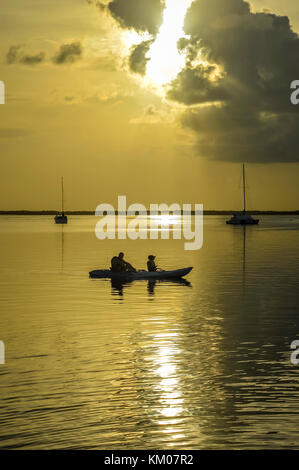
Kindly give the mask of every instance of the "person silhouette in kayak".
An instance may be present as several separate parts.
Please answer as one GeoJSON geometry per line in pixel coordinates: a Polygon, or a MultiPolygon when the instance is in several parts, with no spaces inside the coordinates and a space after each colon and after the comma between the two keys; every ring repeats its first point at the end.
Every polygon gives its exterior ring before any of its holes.
{"type": "Polygon", "coordinates": [[[136,272],[136,269],[129,263],[124,260],[124,253],[122,252],[120,252],[118,256],[114,256],[111,260],[111,271],[116,272],[136,272]]]}
{"type": "Polygon", "coordinates": [[[155,261],[154,261],[156,257],[154,255],[150,255],[148,256],[147,267],[149,272],[152,272],[163,271],[163,269],[157,267],[155,261]]]}
{"type": "Polygon", "coordinates": [[[157,267],[154,260],[155,260],[155,256],[154,255],[150,255],[148,256],[147,267],[149,272],[155,272],[157,271],[157,267]]]}

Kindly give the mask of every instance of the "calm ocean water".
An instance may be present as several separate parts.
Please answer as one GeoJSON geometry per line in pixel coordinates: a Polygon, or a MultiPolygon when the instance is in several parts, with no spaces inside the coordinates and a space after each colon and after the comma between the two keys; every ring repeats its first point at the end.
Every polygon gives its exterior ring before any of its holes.
{"type": "Polygon", "coordinates": [[[1,216],[0,221],[0,245],[1,253],[0,276],[0,338],[6,345],[6,364],[0,366],[0,448],[57,449],[261,449],[299,448],[299,366],[292,365],[290,344],[299,337],[299,295],[298,291],[299,265],[299,217],[281,216],[263,216],[259,227],[226,227],[224,216],[209,216],[204,218],[204,247],[199,251],[183,251],[183,241],[98,241],[94,233],[96,217],[70,216],[68,226],[55,226],[51,216],[1,216]],[[124,250],[127,260],[139,268],[145,268],[147,254],[157,254],[157,262],[162,268],[195,267],[185,283],[140,281],[124,285],[112,285],[109,280],[90,280],[87,272],[108,266],[112,255],[124,250]]]}

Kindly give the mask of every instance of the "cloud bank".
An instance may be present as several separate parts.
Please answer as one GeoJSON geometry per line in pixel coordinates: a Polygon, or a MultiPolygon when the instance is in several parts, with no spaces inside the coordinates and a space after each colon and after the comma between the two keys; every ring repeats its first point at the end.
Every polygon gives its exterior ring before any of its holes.
{"type": "MultiPolygon", "coordinates": [[[[187,106],[182,121],[184,126],[192,129],[197,135],[196,151],[198,155],[212,159],[228,161],[267,162],[299,162],[299,135],[298,129],[299,107],[293,106],[290,101],[290,85],[293,80],[299,79],[299,38],[292,29],[288,17],[276,15],[270,12],[252,12],[249,2],[242,0],[194,0],[186,14],[184,28],[188,39],[184,38],[179,41],[178,48],[187,55],[186,65],[169,87],[167,98],[187,106]]],[[[100,7],[110,13],[118,22],[122,28],[133,28],[137,31],[146,31],[152,33],[154,38],[161,24],[165,2],[157,0],[114,0],[100,7]]],[[[132,48],[129,63],[131,70],[142,75],[146,74],[146,55],[151,42],[146,41],[132,48]]]]}
{"type": "Polygon", "coordinates": [[[171,84],[168,94],[168,98],[191,107],[186,112],[183,118],[183,124],[197,132],[197,153],[202,156],[219,160],[257,162],[299,162],[299,134],[297,130],[299,122],[299,108],[290,104],[290,83],[299,76],[299,38],[292,30],[288,18],[265,12],[253,13],[248,3],[242,0],[195,0],[187,12],[184,28],[190,39],[181,41],[179,45],[187,54],[186,66],[171,84]]]}

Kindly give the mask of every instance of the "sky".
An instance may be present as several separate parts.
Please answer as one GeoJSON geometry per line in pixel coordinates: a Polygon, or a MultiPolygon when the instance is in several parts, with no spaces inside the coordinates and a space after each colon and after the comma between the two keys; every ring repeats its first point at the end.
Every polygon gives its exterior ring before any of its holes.
{"type": "Polygon", "coordinates": [[[299,6],[297,0],[255,0],[249,3],[242,0],[49,0],[1,0],[0,23],[0,80],[5,81],[6,103],[0,106],[0,210],[43,210],[60,208],[60,177],[65,176],[65,209],[70,210],[93,210],[101,203],[117,204],[117,195],[126,195],[128,203],[193,203],[203,204],[205,209],[226,210],[242,208],[241,185],[242,163],[246,164],[249,208],[257,210],[299,210],[298,164],[299,160],[299,107],[290,104],[290,83],[299,79],[299,6]]]}

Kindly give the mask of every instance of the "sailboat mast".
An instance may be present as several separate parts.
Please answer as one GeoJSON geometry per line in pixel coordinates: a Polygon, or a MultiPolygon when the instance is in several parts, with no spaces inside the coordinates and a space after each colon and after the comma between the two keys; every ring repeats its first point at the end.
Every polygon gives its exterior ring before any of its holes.
{"type": "Polygon", "coordinates": [[[246,212],[246,194],[245,179],[245,165],[243,162],[243,186],[244,202],[244,212],[246,212]]]}
{"type": "Polygon", "coordinates": [[[62,213],[64,213],[64,194],[63,179],[63,175],[61,179],[62,187],[62,213]]]}

